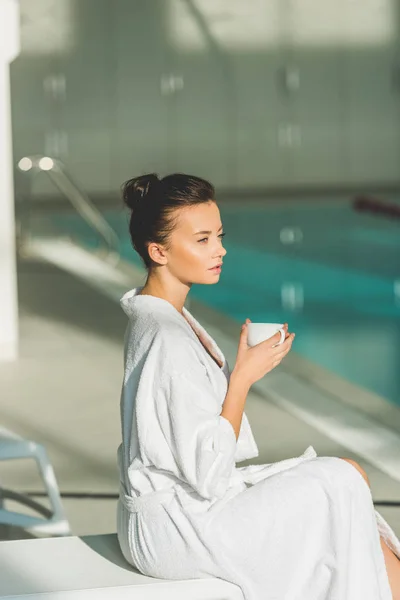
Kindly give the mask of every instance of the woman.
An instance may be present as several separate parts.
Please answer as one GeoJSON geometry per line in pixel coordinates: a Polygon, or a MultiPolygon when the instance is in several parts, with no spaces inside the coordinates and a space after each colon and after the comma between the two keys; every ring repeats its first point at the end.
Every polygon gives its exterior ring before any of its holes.
{"type": "Polygon", "coordinates": [[[118,506],[118,537],[125,559],[146,575],[169,579],[220,577],[241,586],[245,600],[379,600],[400,599],[400,543],[388,524],[374,508],[366,474],[356,462],[336,457],[318,457],[311,445],[301,456],[270,464],[236,467],[236,463],[259,455],[244,408],[250,386],[278,365],[290,350],[295,335],[287,333],[284,343],[275,347],[280,334],[250,349],[247,344],[247,321],[242,327],[235,365],[231,372],[218,345],[183,305],[192,284],[217,284],[225,252],[222,244],[223,232],[213,186],[203,179],[178,173],[159,179],[154,173],[129,180],[123,187],[124,200],[131,210],[130,233],[134,249],[140,254],[148,273],[145,285],[131,290],[120,300],[129,320],[125,341],[125,371],[121,401],[122,443],[118,450],[121,490],[118,506]]]}

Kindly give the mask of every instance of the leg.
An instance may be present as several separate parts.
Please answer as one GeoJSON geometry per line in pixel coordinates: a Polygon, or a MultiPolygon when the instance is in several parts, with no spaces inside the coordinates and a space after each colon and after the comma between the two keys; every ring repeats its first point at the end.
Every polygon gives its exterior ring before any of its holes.
{"type": "Polygon", "coordinates": [[[387,546],[382,538],[380,538],[380,541],[383,552],[390,585],[393,597],[393,600],[400,600],[400,561],[392,551],[387,546]]]}
{"type": "MultiPolygon", "coordinates": [[[[400,600],[400,561],[394,553],[388,547],[381,537],[380,541],[383,552],[390,585],[393,597],[393,600],[400,600]]],[[[341,458],[350,464],[359,471],[369,486],[370,487],[369,479],[363,468],[354,460],[346,458],[341,458]]]]}

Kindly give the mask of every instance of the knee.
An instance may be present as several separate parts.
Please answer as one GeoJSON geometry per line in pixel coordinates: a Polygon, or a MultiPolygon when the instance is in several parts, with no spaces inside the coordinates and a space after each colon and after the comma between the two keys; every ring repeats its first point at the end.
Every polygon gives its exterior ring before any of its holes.
{"type": "Polygon", "coordinates": [[[370,482],[368,477],[364,469],[355,461],[351,459],[347,458],[340,458],[343,460],[347,462],[353,466],[354,468],[358,470],[370,488],[370,482]]]}

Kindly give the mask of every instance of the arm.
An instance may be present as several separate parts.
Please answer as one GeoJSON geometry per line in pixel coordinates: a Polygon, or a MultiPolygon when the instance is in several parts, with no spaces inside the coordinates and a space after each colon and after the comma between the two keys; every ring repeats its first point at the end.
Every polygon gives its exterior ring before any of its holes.
{"type": "Polygon", "coordinates": [[[233,370],[230,377],[229,387],[222,406],[221,416],[228,420],[231,424],[235,432],[236,440],[238,439],[245,405],[250,386],[245,380],[237,371],[233,370]]]}
{"type": "MultiPolygon", "coordinates": [[[[204,376],[198,382],[192,371],[190,378],[181,373],[174,373],[169,380],[169,388],[167,396],[168,408],[164,413],[165,418],[163,430],[173,457],[173,462],[170,466],[170,470],[181,479],[185,481],[202,496],[207,499],[213,499],[223,497],[228,487],[232,473],[235,467],[236,437],[234,430],[229,420],[220,415],[220,403],[204,376]]],[[[167,468],[166,456],[164,453],[161,468],[167,468]]]]}
{"type": "Polygon", "coordinates": [[[244,408],[249,390],[252,384],[274,368],[279,364],[284,356],[289,352],[294,336],[287,333],[287,324],[283,325],[286,332],[286,341],[278,347],[275,345],[279,343],[280,336],[279,332],[267,340],[258,344],[254,347],[249,347],[247,341],[247,325],[250,321],[248,318],[242,328],[240,338],[236,363],[231,375],[228,391],[224,401],[221,415],[229,420],[235,432],[236,439],[238,439],[244,408]]]}
{"type": "Polygon", "coordinates": [[[191,344],[168,346],[168,351],[160,344],[154,344],[150,351],[154,356],[140,365],[140,372],[135,378],[138,382],[135,398],[135,416],[137,423],[138,449],[143,466],[152,466],[188,484],[203,498],[213,500],[223,497],[228,489],[235,466],[237,443],[235,432],[229,420],[221,416],[222,399],[216,392],[197,353],[197,348],[191,344]],[[154,364],[157,364],[157,374],[154,373],[154,364]]]}

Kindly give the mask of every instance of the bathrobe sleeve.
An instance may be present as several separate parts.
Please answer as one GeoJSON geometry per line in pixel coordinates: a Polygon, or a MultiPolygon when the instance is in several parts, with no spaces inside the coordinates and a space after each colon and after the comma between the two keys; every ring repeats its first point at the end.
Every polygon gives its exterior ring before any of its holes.
{"type": "Polygon", "coordinates": [[[224,417],[219,414],[218,403],[212,398],[213,394],[205,377],[201,388],[196,381],[183,374],[177,373],[170,378],[168,398],[168,424],[172,450],[177,464],[177,468],[187,482],[203,497],[207,499],[213,499],[223,497],[229,485],[230,478],[235,467],[236,438],[234,430],[230,422],[224,417]]]}
{"type": "Polygon", "coordinates": [[[144,462],[169,473],[188,484],[203,498],[213,500],[224,496],[235,468],[236,436],[231,423],[220,415],[223,398],[219,398],[214,390],[203,366],[195,355],[191,363],[189,350],[180,362],[172,364],[168,361],[168,367],[162,369],[157,387],[151,397],[151,407],[147,405],[147,422],[145,427],[141,427],[140,451],[144,462]]]}

